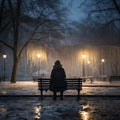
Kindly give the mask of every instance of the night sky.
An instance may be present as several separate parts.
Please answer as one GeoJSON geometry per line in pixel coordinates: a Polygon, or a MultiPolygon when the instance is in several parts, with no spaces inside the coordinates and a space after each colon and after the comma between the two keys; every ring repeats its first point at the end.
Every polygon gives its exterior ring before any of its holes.
{"type": "Polygon", "coordinates": [[[84,19],[86,16],[85,10],[84,12],[82,8],[80,5],[85,2],[83,1],[85,0],[66,0],[62,2],[66,4],[65,5],[69,10],[68,17],[70,21],[78,21],[84,19]],[[80,8],[81,8],[81,9],[80,10],[80,8]]]}
{"type": "MultiPolygon", "coordinates": [[[[90,45],[120,45],[120,30],[119,25],[120,27],[120,21],[111,22],[109,25],[109,21],[113,19],[119,19],[120,14],[117,13],[115,9],[115,12],[111,12],[111,13],[107,11],[108,12],[104,13],[109,15],[103,16],[105,15],[100,13],[99,12],[100,16],[97,16],[97,14],[91,13],[91,15],[89,18],[90,12],[91,11],[97,10],[97,6],[93,6],[90,2],[92,3],[93,1],[77,0],[66,0],[68,1],[63,1],[63,3],[68,10],[68,12],[67,16],[69,25],[73,27],[71,31],[72,31],[72,35],[67,35],[67,38],[65,38],[68,44],[73,44],[90,45]]],[[[103,3],[103,8],[100,8],[102,12],[102,9],[105,9],[114,8],[115,6],[110,4],[113,2],[111,1],[107,3],[109,4],[103,3]]],[[[118,5],[120,5],[119,2],[120,1],[117,1],[118,5]]]]}

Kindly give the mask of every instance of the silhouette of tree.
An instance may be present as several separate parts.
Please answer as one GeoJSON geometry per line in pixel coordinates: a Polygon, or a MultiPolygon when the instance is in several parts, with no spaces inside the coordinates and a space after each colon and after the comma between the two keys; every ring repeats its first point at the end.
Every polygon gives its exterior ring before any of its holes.
{"type": "Polygon", "coordinates": [[[120,24],[120,1],[118,0],[94,0],[96,1],[91,1],[89,4],[89,13],[90,11],[89,15],[92,17],[93,17],[94,20],[102,24],[103,25],[107,25],[107,26],[111,24],[115,26],[114,27],[118,30],[120,30],[120,26],[119,28],[120,24]]]}
{"type": "Polygon", "coordinates": [[[65,19],[66,9],[62,7],[62,4],[60,0],[54,1],[56,0],[11,0],[1,0],[0,5],[0,41],[3,45],[7,46],[11,51],[12,49],[13,57],[13,65],[11,79],[11,83],[15,83],[16,82],[16,78],[17,72],[18,67],[21,56],[22,53],[25,47],[31,42],[35,41],[39,41],[43,40],[49,36],[57,37],[59,38],[63,36],[63,34],[62,34],[66,26],[65,19]]]}

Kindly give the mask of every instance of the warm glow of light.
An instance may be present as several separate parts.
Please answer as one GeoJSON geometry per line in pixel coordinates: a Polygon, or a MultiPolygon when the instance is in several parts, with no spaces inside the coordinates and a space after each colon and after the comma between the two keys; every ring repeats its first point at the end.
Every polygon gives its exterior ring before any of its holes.
{"type": "Polygon", "coordinates": [[[83,106],[83,110],[81,111],[80,109],[79,113],[82,119],[83,120],[89,120],[90,115],[90,111],[89,110],[85,110],[85,109],[89,109],[89,105],[85,105],[87,106],[83,106]]]}
{"type": "Polygon", "coordinates": [[[84,58],[86,58],[86,55],[84,54],[81,56],[84,58]]]}
{"type": "Polygon", "coordinates": [[[89,112],[83,111],[81,111],[80,114],[82,118],[82,120],[89,120],[89,112]]]}
{"type": "Polygon", "coordinates": [[[35,119],[40,119],[40,113],[41,107],[40,106],[36,106],[35,108],[34,106],[35,115],[35,119]]]}
{"type": "Polygon", "coordinates": [[[101,59],[101,62],[105,62],[105,59],[101,59]]]}
{"type": "Polygon", "coordinates": [[[42,62],[45,62],[43,63],[47,62],[47,56],[46,51],[42,50],[44,49],[38,48],[40,49],[34,49],[30,51],[27,52],[27,62],[29,62],[29,59],[33,64],[31,65],[38,65],[39,64],[39,60],[42,62]],[[38,59],[39,57],[40,59],[38,59]]]}
{"type": "Polygon", "coordinates": [[[37,57],[40,58],[41,56],[41,54],[37,54],[37,57]]]}
{"type": "Polygon", "coordinates": [[[40,111],[39,107],[35,107],[34,109],[36,114],[37,112],[37,115],[40,111]]]}
{"type": "Polygon", "coordinates": [[[4,60],[6,57],[7,59],[7,55],[3,55],[4,60]]]}
{"type": "Polygon", "coordinates": [[[80,50],[76,52],[78,63],[79,61],[80,65],[83,60],[87,61],[85,62],[90,61],[91,55],[90,57],[91,54],[89,50],[80,50]]]}
{"type": "Polygon", "coordinates": [[[86,62],[89,64],[90,64],[90,61],[86,62]]]}

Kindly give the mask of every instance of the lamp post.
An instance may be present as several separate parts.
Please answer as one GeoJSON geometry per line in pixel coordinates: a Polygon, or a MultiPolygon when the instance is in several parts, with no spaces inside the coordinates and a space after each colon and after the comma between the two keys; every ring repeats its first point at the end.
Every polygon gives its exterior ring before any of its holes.
{"type": "Polygon", "coordinates": [[[4,64],[3,63],[4,67],[3,70],[4,68],[4,80],[5,82],[5,77],[6,69],[5,70],[6,66],[5,62],[7,61],[5,61],[7,57],[8,56],[4,54],[3,56],[3,60],[4,64]]]}
{"type": "Polygon", "coordinates": [[[102,65],[102,73],[104,76],[104,65],[105,59],[101,59],[102,65]]]}
{"type": "Polygon", "coordinates": [[[88,67],[88,77],[89,75],[89,69],[90,61],[87,61],[88,67]]]}
{"type": "Polygon", "coordinates": [[[38,59],[39,59],[38,72],[38,78],[40,75],[40,65],[41,59],[40,61],[41,55],[42,54],[37,54],[38,59]]]}
{"type": "Polygon", "coordinates": [[[84,78],[85,74],[85,61],[86,55],[84,54],[83,55],[82,54],[83,62],[82,66],[83,64],[82,69],[82,73],[83,71],[82,75],[84,78]]]}

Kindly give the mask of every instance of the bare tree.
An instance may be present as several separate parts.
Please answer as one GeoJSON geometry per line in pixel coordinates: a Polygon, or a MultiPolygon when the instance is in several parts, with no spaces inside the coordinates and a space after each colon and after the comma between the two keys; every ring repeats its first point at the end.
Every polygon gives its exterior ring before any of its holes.
{"type": "Polygon", "coordinates": [[[115,28],[119,30],[120,30],[120,26],[119,28],[120,24],[120,1],[118,0],[97,0],[93,1],[93,0],[89,2],[89,9],[88,9],[90,14],[89,15],[96,21],[104,25],[108,25],[107,26],[110,24],[114,25],[115,28]]]}
{"type": "Polygon", "coordinates": [[[54,1],[55,0],[48,1],[50,0],[38,0],[34,1],[30,0],[25,1],[23,0],[2,0],[0,4],[0,25],[1,29],[0,38],[0,42],[2,43],[10,49],[12,50],[13,54],[13,66],[11,79],[11,83],[15,83],[16,81],[16,79],[17,71],[21,55],[24,49],[30,42],[34,40],[37,41],[43,40],[47,37],[51,35],[57,36],[58,37],[62,36],[62,32],[63,32],[66,26],[64,18],[65,16],[65,10],[61,5],[61,4],[60,0],[54,1]],[[7,39],[2,39],[2,38],[6,38],[7,39]]]}

